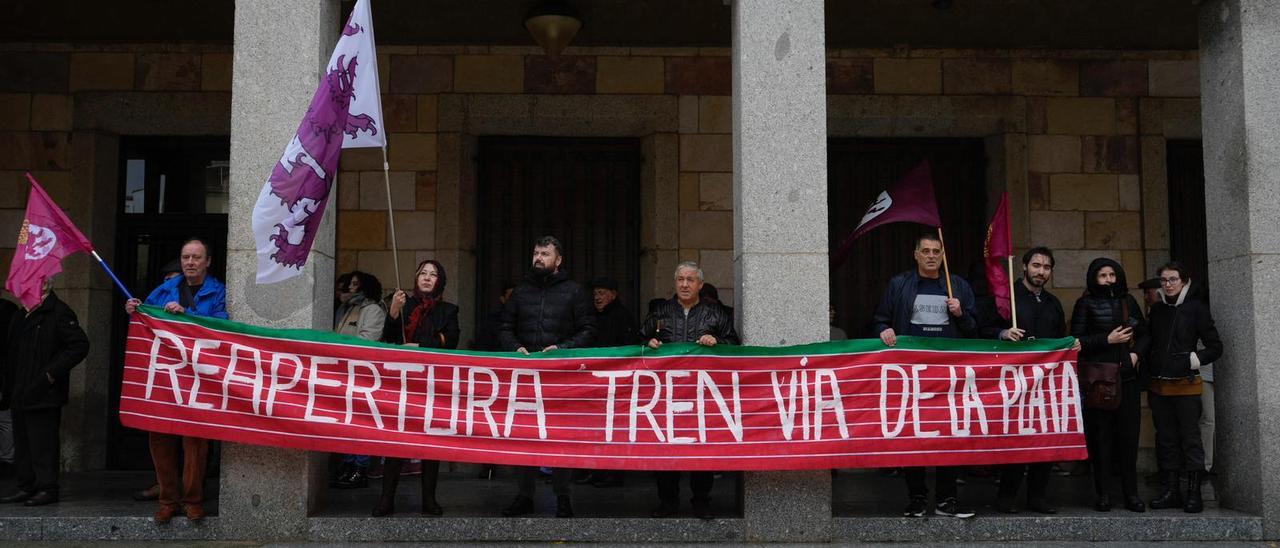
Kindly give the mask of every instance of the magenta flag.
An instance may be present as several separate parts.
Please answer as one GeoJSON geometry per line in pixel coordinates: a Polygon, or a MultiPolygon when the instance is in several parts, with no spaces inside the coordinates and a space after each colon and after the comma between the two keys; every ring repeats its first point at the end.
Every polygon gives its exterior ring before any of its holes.
{"type": "Polygon", "coordinates": [[[1008,195],[1006,191],[1002,196],[988,229],[984,245],[985,274],[1000,316],[1007,320],[1011,319],[1012,309],[1011,301],[1012,297],[1006,260],[1003,258],[1012,256],[1011,233],[1008,206],[1008,195]]]}
{"type": "Polygon", "coordinates": [[[61,260],[68,255],[78,252],[92,252],[92,245],[28,172],[27,177],[31,184],[27,207],[7,279],[4,287],[16,296],[26,308],[31,309],[38,305],[42,297],[42,287],[45,280],[61,272],[61,260]]]}
{"type": "Polygon", "coordinates": [[[926,159],[905,174],[887,189],[881,192],[867,210],[858,226],[841,243],[832,258],[832,266],[838,266],[846,260],[854,241],[871,230],[882,225],[897,222],[913,222],[933,227],[939,227],[941,223],[934,194],[930,163],[926,159]]]}

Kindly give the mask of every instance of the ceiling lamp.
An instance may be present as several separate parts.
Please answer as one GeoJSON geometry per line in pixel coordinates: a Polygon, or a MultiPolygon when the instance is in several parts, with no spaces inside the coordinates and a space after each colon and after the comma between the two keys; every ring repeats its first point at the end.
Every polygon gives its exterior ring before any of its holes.
{"type": "Polygon", "coordinates": [[[548,57],[556,59],[564,49],[570,43],[582,26],[582,22],[575,11],[568,5],[562,2],[551,1],[539,5],[531,10],[525,17],[524,25],[534,39],[542,48],[548,57]]]}

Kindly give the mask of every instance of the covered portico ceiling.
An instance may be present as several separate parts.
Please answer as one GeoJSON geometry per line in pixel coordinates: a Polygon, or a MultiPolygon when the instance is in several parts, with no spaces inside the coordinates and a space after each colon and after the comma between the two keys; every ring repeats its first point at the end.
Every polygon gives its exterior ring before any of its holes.
{"type": "MultiPolygon", "coordinates": [[[[1051,48],[1068,49],[1195,49],[1197,45],[1197,6],[1188,0],[826,0],[826,27],[829,47],[1051,48]]],[[[10,0],[0,4],[0,19],[11,23],[2,41],[77,42],[182,42],[231,43],[235,3],[231,0],[182,1],[162,0],[122,0],[110,2],[86,2],[75,0],[10,0]]],[[[727,0],[568,0],[585,22],[574,46],[730,46],[731,8],[727,0]]],[[[464,44],[533,45],[522,24],[525,13],[539,0],[373,0],[378,40],[385,44],[464,44]]],[[[343,0],[344,13],[355,2],[343,0]]]]}

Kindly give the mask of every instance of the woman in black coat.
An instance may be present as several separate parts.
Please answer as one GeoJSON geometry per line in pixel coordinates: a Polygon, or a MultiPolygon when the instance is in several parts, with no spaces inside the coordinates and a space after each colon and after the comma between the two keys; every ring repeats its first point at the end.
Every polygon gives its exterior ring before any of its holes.
{"type": "Polygon", "coordinates": [[[1182,508],[1185,512],[1197,513],[1203,510],[1200,482],[1204,469],[1204,453],[1199,424],[1202,408],[1199,380],[1200,365],[1216,362],[1222,354],[1223,347],[1208,306],[1200,296],[1202,286],[1191,281],[1186,275],[1186,269],[1181,263],[1171,262],[1161,267],[1157,273],[1161,282],[1161,299],[1151,307],[1150,318],[1151,344],[1148,369],[1151,382],[1148,400],[1156,430],[1157,457],[1165,477],[1163,493],[1149,504],[1153,509],[1182,508]],[[1188,489],[1185,504],[1179,489],[1179,472],[1186,472],[1188,489]]]}
{"type": "MultiPolygon", "coordinates": [[[[385,341],[428,348],[457,349],[459,340],[458,307],[442,300],[447,278],[443,266],[436,260],[425,260],[418,265],[412,296],[399,289],[393,295],[384,329],[385,341]]],[[[390,457],[385,459],[381,498],[372,513],[376,518],[394,513],[395,492],[405,459],[390,457]]],[[[421,463],[422,501],[422,514],[438,516],[444,512],[435,499],[439,468],[439,461],[424,459],[421,463]]]]}
{"type": "Polygon", "coordinates": [[[1125,507],[1134,512],[1145,512],[1145,505],[1138,495],[1136,463],[1140,425],[1140,385],[1138,372],[1149,341],[1141,309],[1136,301],[1128,292],[1124,270],[1118,262],[1108,258],[1097,258],[1089,265],[1086,282],[1087,292],[1077,300],[1072,315],[1071,332],[1081,343],[1079,362],[1119,362],[1120,406],[1115,410],[1084,409],[1085,431],[1096,496],[1095,511],[1110,511],[1112,504],[1107,485],[1111,472],[1113,450],[1118,453],[1118,462],[1125,507]]]}

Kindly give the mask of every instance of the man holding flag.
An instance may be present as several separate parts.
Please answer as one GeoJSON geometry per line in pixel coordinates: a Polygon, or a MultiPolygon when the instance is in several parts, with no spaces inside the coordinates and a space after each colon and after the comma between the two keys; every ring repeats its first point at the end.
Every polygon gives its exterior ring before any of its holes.
{"type": "Polygon", "coordinates": [[[59,500],[60,442],[61,409],[69,400],[70,371],[88,355],[89,341],[74,312],[52,290],[52,277],[61,271],[61,258],[79,251],[92,252],[92,245],[29,175],[32,186],[5,288],[19,298],[24,309],[14,313],[7,332],[0,335],[5,354],[3,376],[0,380],[0,406],[12,409],[17,489],[0,499],[0,503],[24,503],[27,507],[55,503],[59,500]]]}

